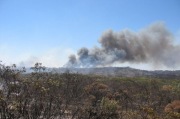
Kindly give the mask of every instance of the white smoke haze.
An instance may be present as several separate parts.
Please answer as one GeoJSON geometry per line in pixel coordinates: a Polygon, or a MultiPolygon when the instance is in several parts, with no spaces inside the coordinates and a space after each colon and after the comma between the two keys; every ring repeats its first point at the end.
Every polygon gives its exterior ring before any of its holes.
{"type": "Polygon", "coordinates": [[[51,49],[43,54],[38,56],[34,56],[32,55],[23,60],[22,59],[20,63],[19,64],[18,62],[19,66],[23,67],[22,66],[30,67],[34,66],[34,64],[38,62],[43,64],[43,66],[50,67],[59,67],[63,66],[63,63],[64,65],[66,61],[67,63],[68,57],[67,59],[68,55],[69,55],[75,52],[73,50],[69,48],[65,49],[61,48],[54,48],[52,49],[51,49]]]}
{"type": "Polygon", "coordinates": [[[178,44],[180,44],[180,28],[175,34],[175,39],[176,39],[175,43],[178,44]]]}
{"type": "Polygon", "coordinates": [[[100,47],[96,47],[89,49],[84,47],[84,48],[79,49],[79,51],[75,54],[70,55],[69,60],[66,64],[65,67],[92,67],[107,66],[111,66],[114,64],[121,64],[125,63],[134,64],[149,64],[153,67],[166,67],[171,69],[175,69],[180,67],[180,45],[174,43],[175,40],[173,35],[170,32],[165,26],[163,23],[159,22],[151,25],[143,29],[138,32],[134,32],[129,30],[123,30],[119,32],[114,32],[116,31],[109,30],[103,33],[101,37],[99,39],[100,47]]]}
{"type": "Polygon", "coordinates": [[[26,52],[22,54],[13,54],[12,51],[13,51],[9,46],[5,46],[7,47],[1,45],[0,50],[0,55],[1,53],[0,60],[1,60],[3,64],[8,65],[17,64],[18,67],[30,67],[34,66],[34,64],[38,62],[41,63],[42,63],[43,66],[50,67],[62,67],[67,61],[70,54],[74,53],[74,51],[70,48],[55,48],[49,49],[43,53],[39,55],[34,55],[33,53],[27,52],[26,52]]]}

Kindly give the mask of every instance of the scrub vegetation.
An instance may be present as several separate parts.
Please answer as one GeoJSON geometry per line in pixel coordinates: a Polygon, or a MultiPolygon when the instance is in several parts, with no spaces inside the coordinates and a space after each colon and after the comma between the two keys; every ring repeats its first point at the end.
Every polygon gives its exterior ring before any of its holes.
{"type": "Polygon", "coordinates": [[[92,75],[82,75],[82,74],[66,72],[61,74],[59,73],[45,72],[45,67],[42,66],[41,63],[37,63],[33,68],[32,66],[33,73],[25,73],[25,68],[20,69],[16,68],[16,65],[10,66],[6,66],[0,63],[0,119],[175,119],[180,118],[180,80],[174,79],[163,79],[139,77],[133,77],[129,78],[125,77],[112,77],[92,75]]]}

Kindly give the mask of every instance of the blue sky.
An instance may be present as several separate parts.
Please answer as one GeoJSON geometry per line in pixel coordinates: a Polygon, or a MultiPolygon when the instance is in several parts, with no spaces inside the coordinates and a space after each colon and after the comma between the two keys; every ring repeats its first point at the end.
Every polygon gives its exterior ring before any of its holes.
{"type": "MultiPolygon", "coordinates": [[[[175,42],[179,43],[180,33],[180,0],[75,0],[6,0],[0,0],[0,59],[6,64],[12,64],[14,63],[27,66],[31,65],[35,62],[41,62],[47,66],[57,67],[62,66],[67,61],[68,57],[71,53],[75,53],[78,49],[82,47],[86,47],[90,48],[98,45],[98,39],[104,31],[111,29],[115,31],[119,31],[125,29],[130,29],[133,31],[137,31],[153,23],[158,22],[164,22],[166,26],[172,33],[175,37],[175,42]]],[[[142,68],[148,68],[148,66],[142,66],[142,68]]]]}

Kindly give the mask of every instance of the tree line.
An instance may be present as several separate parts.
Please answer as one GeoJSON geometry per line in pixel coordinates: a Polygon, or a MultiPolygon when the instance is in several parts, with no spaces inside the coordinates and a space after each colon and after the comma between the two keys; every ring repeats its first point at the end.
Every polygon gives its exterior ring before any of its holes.
{"type": "Polygon", "coordinates": [[[76,73],[71,73],[68,71],[62,74],[49,72],[45,72],[45,67],[41,63],[37,63],[32,67],[33,73],[25,73],[25,68],[20,69],[15,66],[17,65],[7,66],[0,64],[0,119],[159,119],[175,119],[180,118],[180,80],[172,79],[155,79],[140,77],[129,78],[119,77],[108,77],[102,76],[84,75],[76,73]]]}

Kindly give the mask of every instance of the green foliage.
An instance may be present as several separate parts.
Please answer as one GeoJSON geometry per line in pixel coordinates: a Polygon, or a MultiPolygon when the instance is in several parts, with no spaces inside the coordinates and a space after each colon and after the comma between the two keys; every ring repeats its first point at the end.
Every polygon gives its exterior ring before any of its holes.
{"type": "Polygon", "coordinates": [[[117,111],[118,107],[118,102],[114,100],[111,100],[107,98],[102,98],[100,105],[101,109],[105,111],[106,112],[112,112],[113,113],[117,111]]]}

